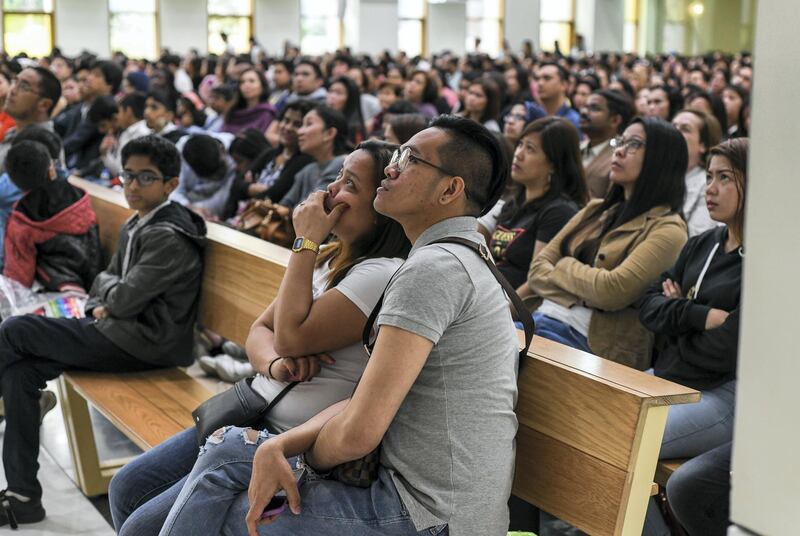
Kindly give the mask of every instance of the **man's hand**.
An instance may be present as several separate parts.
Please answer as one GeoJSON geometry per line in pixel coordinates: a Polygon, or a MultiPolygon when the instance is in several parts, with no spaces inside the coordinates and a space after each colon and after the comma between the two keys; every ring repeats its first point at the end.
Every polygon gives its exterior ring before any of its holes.
{"type": "Polygon", "coordinates": [[[729,315],[729,313],[725,311],[720,309],[712,308],[708,312],[705,324],[705,330],[709,330],[717,328],[721,326],[725,322],[729,315]]]}
{"type": "Polygon", "coordinates": [[[99,307],[95,307],[92,311],[92,315],[95,319],[100,320],[105,319],[108,315],[108,313],[105,307],[106,306],[97,306],[99,307]]]}
{"type": "Polygon", "coordinates": [[[283,452],[278,446],[275,439],[266,441],[259,446],[253,459],[252,472],[248,493],[250,507],[245,519],[249,536],[258,536],[257,528],[259,524],[267,524],[273,522],[276,516],[269,518],[261,518],[268,503],[279,490],[285,490],[290,511],[296,515],[300,515],[300,495],[292,469],[283,452]]]}
{"type": "Polygon", "coordinates": [[[296,381],[309,381],[319,373],[321,369],[322,363],[329,365],[335,365],[336,361],[330,355],[322,353],[314,355],[297,357],[281,357],[272,365],[271,374],[277,380],[285,383],[296,381]]]}

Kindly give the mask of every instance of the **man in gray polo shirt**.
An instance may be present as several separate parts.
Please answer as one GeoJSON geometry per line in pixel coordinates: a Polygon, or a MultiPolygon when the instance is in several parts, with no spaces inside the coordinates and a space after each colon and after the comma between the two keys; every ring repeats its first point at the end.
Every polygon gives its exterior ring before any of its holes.
{"type": "MultiPolygon", "coordinates": [[[[251,535],[275,489],[286,489],[291,512],[278,516],[270,527],[269,534],[370,534],[393,535],[438,534],[493,536],[505,535],[508,528],[507,502],[513,478],[518,352],[516,335],[505,293],[480,257],[464,245],[431,243],[446,237],[461,237],[481,243],[476,216],[494,205],[505,183],[508,165],[494,137],[480,124],[447,115],[434,121],[431,127],[414,136],[395,156],[375,200],[375,210],[399,221],[414,245],[408,259],[389,283],[377,323],[379,330],[370,361],[353,397],[334,405],[301,426],[263,442],[255,455],[246,520],[251,535]],[[309,479],[297,493],[286,457],[303,453],[305,464],[318,473],[372,452],[381,444],[381,465],[377,480],[367,489],[346,486],[330,480],[309,479]]],[[[232,534],[246,534],[241,519],[244,501],[229,512],[227,524],[232,534]]]]}

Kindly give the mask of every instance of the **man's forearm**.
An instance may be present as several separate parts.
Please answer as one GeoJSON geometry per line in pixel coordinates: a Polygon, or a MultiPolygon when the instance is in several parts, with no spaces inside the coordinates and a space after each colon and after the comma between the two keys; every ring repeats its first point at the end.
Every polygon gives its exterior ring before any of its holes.
{"type": "Polygon", "coordinates": [[[320,430],[313,444],[306,454],[307,461],[315,468],[322,471],[327,471],[340,464],[365,456],[370,451],[364,452],[358,448],[358,441],[351,440],[345,432],[347,416],[341,412],[326,421],[320,430]]]}

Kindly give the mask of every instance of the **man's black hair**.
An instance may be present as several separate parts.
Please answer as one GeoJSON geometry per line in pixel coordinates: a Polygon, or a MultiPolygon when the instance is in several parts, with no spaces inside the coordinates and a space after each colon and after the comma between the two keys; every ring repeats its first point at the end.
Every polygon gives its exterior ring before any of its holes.
{"type": "Polygon", "coordinates": [[[283,119],[287,111],[291,110],[299,112],[303,116],[315,107],[314,103],[309,100],[305,99],[299,99],[289,103],[287,103],[281,111],[278,117],[279,119],[283,119]]]}
{"type": "Polygon", "coordinates": [[[43,127],[36,125],[29,125],[13,137],[11,144],[13,146],[24,141],[35,141],[45,146],[53,160],[59,159],[62,151],[62,140],[56,133],[43,127]]]}
{"type": "Polygon", "coordinates": [[[199,177],[206,178],[211,178],[216,177],[227,164],[221,148],[222,146],[220,141],[211,136],[203,134],[197,134],[191,136],[186,142],[182,150],[182,155],[184,160],[199,177]]]}
{"type": "Polygon", "coordinates": [[[216,96],[220,97],[224,100],[228,102],[232,101],[236,95],[237,91],[237,86],[230,84],[223,84],[218,86],[213,87],[210,91],[210,93],[216,96]]]}
{"type": "Polygon", "coordinates": [[[609,110],[609,117],[616,115],[620,115],[621,121],[617,131],[622,133],[635,114],[633,102],[623,93],[619,91],[606,89],[601,89],[593,92],[593,94],[603,97],[609,110]]]}
{"type": "Polygon", "coordinates": [[[494,206],[500,197],[507,183],[510,166],[506,155],[495,136],[481,124],[465,118],[452,115],[443,115],[436,118],[429,127],[443,129],[449,138],[438,150],[442,168],[449,170],[464,179],[468,203],[472,215],[484,215],[494,206]]]}
{"type": "Polygon", "coordinates": [[[164,65],[169,66],[179,67],[181,62],[180,56],[173,54],[167,54],[161,57],[161,61],[164,65]]]}
{"type": "Polygon", "coordinates": [[[274,65],[282,65],[291,75],[293,72],[295,67],[294,63],[289,60],[282,59],[274,62],[274,65]]]}
{"type": "Polygon", "coordinates": [[[147,97],[144,93],[136,92],[134,93],[129,93],[122,98],[119,103],[119,109],[126,108],[131,109],[133,114],[137,119],[142,120],[147,97]]]}
{"type": "Polygon", "coordinates": [[[142,137],[133,139],[124,145],[121,152],[121,161],[124,168],[130,156],[142,156],[148,158],[158,169],[166,180],[180,176],[181,159],[180,155],[174,144],[167,140],[159,136],[153,134],[142,137]]]}
{"type": "Polygon", "coordinates": [[[703,79],[706,83],[710,82],[711,76],[709,72],[705,70],[698,66],[696,66],[690,69],[689,68],[689,73],[696,72],[700,72],[702,75],[703,79]]]}
{"type": "Polygon", "coordinates": [[[111,120],[115,114],[120,110],[114,98],[110,96],[104,96],[102,97],[98,97],[91,105],[87,114],[88,120],[96,125],[101,121],[106,120],[111,120]]]}
{"type": "Polygon", "coordinates": [[[228,151],[231,156],[238,156],[249,160],[253,160],[260,154],[270,149],[270,146],[265,137],[262,131],[254,128],[247,128],[238,133],[231,143],[228,151]]]}
{"type": "Polygon", "coordinates": [[[391,104],[387,109],[386,113],[394,115],[411,114],[419,113],[419,110],[410,102],[404,99],[400,99],[391,104]]]}
{"type": "Polygon", "coordinates": [[[36,66],[32,68],[39,76],[39,93],[40,97],[50,99],[52,103],[48,109],[48,114],[51,113],[61,96],[61,84],[53,73],[48,69],[36,66]]]}
{"type": "Polygon", "coordinates": [[[28,140],[13,144],[7,155],[6,167],[10,180],[19,188],[24,191],[30,191],[43,187],[49,180],[49,171],[52,161],[48,148],[40,142],[28,140]]]}
{"type": "Polygon", "coordinates": [[[98,70],[101,72],[106,84],[110,86],[112,95],[118,92],[123,78],[123,74],[121,68],[115,63],[110,61],[100,60],[91,65],[91,70],[98,70]]]}
{"type": "Polygon", "coordinates": [[[169,112],[176,113],[176,99],[171,95],[166,92],[158,90],[152,90],[148,93],[147,98],[151,98],[165,107],[169,112]]]}
{"type": "Polygon", "coordinates": [[[556,68],[558,72],[559,77],[562,82],[566,82],[569,80],[570,74],[568,70],[564,67],[558,63],[549,61],[547,62],[542,62],[539,66],[540,69],[547,66],[552,66],[556,68]]]}
{"type": "Polygon", "coordinates": [[[315,74],[316,79],[324,79],[323,74],[320,65],[316,62],[308,58],[301,58],[296,64],[295,69],[301,65],[306,65],[311,66],[315,74]]]}

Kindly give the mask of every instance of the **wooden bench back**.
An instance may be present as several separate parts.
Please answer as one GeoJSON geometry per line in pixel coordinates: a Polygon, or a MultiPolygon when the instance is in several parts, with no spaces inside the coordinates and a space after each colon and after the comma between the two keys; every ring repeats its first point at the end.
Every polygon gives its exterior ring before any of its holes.
{"type": "MultiPolygon", "coordinates": [[[[536,336],[529,352],[529,363],[522,370],[517,411],[519,421],[514,494],[590,534],[597,535],[641,534],[646,509],[669,405],[698,401],[700,395],[695,391],[536,336]]],[[[284,249],[210,222],[200,318],[207,327],[242,345],[254,319],[275,296],[290,253],[284,249]]],[[[101,238],[107,253],[113,252],[120,227],[131,213],[120,194],[78,179],[74,183],[90,192],[100,222],[101,238]]]]}

